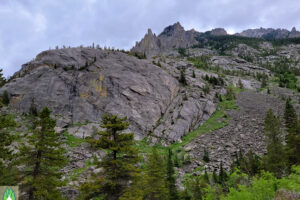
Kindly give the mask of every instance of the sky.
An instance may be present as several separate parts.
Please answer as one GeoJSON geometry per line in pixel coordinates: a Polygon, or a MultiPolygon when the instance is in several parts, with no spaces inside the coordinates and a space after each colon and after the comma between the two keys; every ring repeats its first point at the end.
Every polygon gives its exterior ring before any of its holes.
{"type": "Polygon", "coordinates": [[[21,65],[33,59],[40,52],[56,46],[89,46],[93,43],[98,44],[102,47],[107,46],[128,50],[145,35],[150,27],[154,33],[159,34],[167,26],[179,21],[186,30],[193,29],[203,32],[214,28],[223,27],[230,33],[240,32],[245,29],[262,27],[285,28],[289,30],[293,27],[300,31],[300,0],[0,0],[0,65],[6,78],[21,69],[21,65]]]}

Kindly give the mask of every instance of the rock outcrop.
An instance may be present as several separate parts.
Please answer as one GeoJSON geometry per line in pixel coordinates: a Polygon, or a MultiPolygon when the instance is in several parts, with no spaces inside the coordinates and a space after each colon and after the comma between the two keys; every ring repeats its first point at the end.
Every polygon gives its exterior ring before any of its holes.
{"type": "Polygon", "coordinates": [[[176,50],[181,47],[182,48],[190,47],[191,46],[198,43],[195,38],[196,35],[200,34],[200,33],[194,30],[186,31],[184,29],[179,22],[165,28],[162,33],[157,36],[149,29],[148,32],[141,41],[136,43],[136,45],[130,50],[133,52],[139,52],[144,53],[149,57],[151,57],[155,55],[168,53],[169,51],[176,50]]]}
{"type": "MultiPolygon", "coordinates": [[[[6,89],[11,97],[10,105],[21,113],[27,113],[33,101],[39,111],[46,106],[51,109],[57,121],[57,131],[62,133],[64,128],[79,122],[87,124],[87,128],[73,131],[77,137],[89,136],[93,130],[94,123],[100,123],[101,118],[104,113],[117,114],[121,116],[127,116],[130,122],[129,131],[133,131],[137,139],[141,139],[150,134],[155,138],[152,142],[156,143],[163,139],[167,143],[176,141],[199,125],[202,121],[207,119],[215,110],[215,105],[212,103],[213,99],[201,99],[199,87],[204,84],[200,77],[190,88],[181,87],[178,81],[181,67],[186,67],[187,63],[176,63],[177,67],[164,64],[163,68],[153,64],[150,60],[143,60],[120,52],[89,48],[67,48],[65,49],[45,51],[37,55],[36,59],[24,65],[5,86],[0,89],[0,94],[6,89]],[[194,87],[198,88],[195,93],[190,89],[194,87]],[[165,119],[163,124],[159,124],[160,119],[165,119]],[[174,109],[174,114],[170,115],[170,109],[174,109]]],[[[193,71],[189,70],[189,77],[193,71]]],[[[148,32],[149,38],[152,32],[148,32]]]]}
{"type": "Polygon", "coordinates": [[[268,39],[278,39],[289,38],[293,38],[300,37],[300,32],[296,31],[296,29],[294,26],[293,29],[290,31],[289,31],[285,29],[281,29],[265,28],[253,29],[249,29],[245,30],[240,33],[236,34],[237,35],[247,37],[259,38],[268,39]]]}

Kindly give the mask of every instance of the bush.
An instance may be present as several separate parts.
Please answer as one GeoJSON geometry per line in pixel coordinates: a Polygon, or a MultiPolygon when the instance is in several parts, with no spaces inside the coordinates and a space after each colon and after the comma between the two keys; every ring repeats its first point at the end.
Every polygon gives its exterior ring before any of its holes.
{"type": "Polygon", "coordinates": [[[228,100],[234,100],[235,99],[235,95],[234,91],[232,87],[227,87],[226,90],[225,98],[228,100]]]}

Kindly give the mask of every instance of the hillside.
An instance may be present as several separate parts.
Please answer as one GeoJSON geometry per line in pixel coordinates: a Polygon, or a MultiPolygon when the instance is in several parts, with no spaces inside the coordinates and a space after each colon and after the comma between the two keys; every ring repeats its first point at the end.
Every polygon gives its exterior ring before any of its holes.
{"type": "MultiPolygon", "coordinates": [[[[130,124],[125,133],[133,132],[137,142],[135,146],[143,159],[151,150],[152,146],[156,146],[159,152],[166,152],[168,147],[178,154],[180,164],[176,168],[177,176],[177,187],[183,189],[186,177],[200,175],[206,172],[220,172],[220,162],[225,170],[229,171],[239,151],[245,155],[250,151],[261,157],[267,153],[264,131],[264,119],[268,110],[272,109],[284,122],[284,110],[286,99],[290,98],[298,116],[300,112],[300,34],[294,29],[286,34],[280,32],[283,36],[273,33],[279,30],[247,30],[237,35],[228,35],[224,29],[219,28],[203,33],[193,30],[187,31],[178,23],[167,27],[157,36],[149,29],[144,38],[129,51],[96,47],[84,47],[64,48],[44,51],[37,55],[35,59],[23,65],[20,71],[16,72],[0,90],[0,94],[8,93],[9,101],[7,106],[1,105],[1,114],[13,117],[16,125],[8,131],[18,139],[10,146],[17,152],[27,134],[34,131],[26,128],[33,123],[29,113],[33,106],[40,112],[46,106],[52,111],[51,117],[57,120],[55,129],[67,150],[68,164],[61,170],[67,186],[59,188],[68,199],[75,199],[78,194],[78,187],[96,173],[103,169],[94,163],[104,157],[107,152],[93,149],[87,141],[98,132],[104,130],[101,119],[105,113],[127,118],[130,124]],[[209,155],[209,163],[203,159],[207,151],[209,155]]],[[[283,128],[283,137],[287,134],[287,130],[283,128]]]]}

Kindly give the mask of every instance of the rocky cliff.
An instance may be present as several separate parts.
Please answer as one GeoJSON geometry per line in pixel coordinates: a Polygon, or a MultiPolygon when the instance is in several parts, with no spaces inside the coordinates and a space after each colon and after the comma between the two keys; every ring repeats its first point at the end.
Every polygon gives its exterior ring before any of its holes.
{"type": "Polygon", "coordinates": [[[278,39],[289,38],[293,38],[300,37],[300,32],[295,29],[297,28],[293,27],[291,31],[289,31],[285,29],[281,29],[265,28],[253,29],[249,29],[245,30],[240,33],[239,33],[236,35],[247,37],[259,38],[268,39],[278,39]]]}
{"type": "Polygon", "coordinates": [[[148,56],[152,57],[152,56],[165,53],[173,50],[177,50],[177,48],[184,48],[189,47],[195,44],[197,44],[195,37],[201,33],[194,31],[196,30],[185,31],[184,29],[179,22],[165,28],[162,33],[157,36],[156,35],[152,33],[151,29],[148,30],[148,32],[141,41],[136,43],[136,45],[130,50],[133,52],[140,52],[144,53],[148,56]]]}
{"type": "MultiPolygon", "coordinates": [[[[57,120],[57,126],[61,128],[67,127],[75,123],[100,123],[103,113],[117,114],[121,116],[127,116],[130,122],[130,131],[134,131],[136,138],[141,139],[152,134],[156,139],[152,142],[157,142],[162,139],[167,141],[178,141],[182,136],[195,128],[202,121],[206,119],[213,113],[215,106],[210,99],[200,98],[200,92],[185,89],[178,83],[179,68],[186,67],[186,63],[178,64],[178,69],[166,70],[155,65],[150,60],[142,60],[124,53],[90,48],[67,48],[65,49],[45,51],[37,55],[36,59],[24,65],[5,86],[1,88],[0,93],[7,90],[11,98],[10,105],[22,113],[27,113],[33,100],[39,111],[46,105],[52,110],[57,120]],[[184,102],[183,95],[193,95],[184,102]],[[162,118],[166,118],[162,124],[158,122],[163,122],[162,118]],[[175,112],[170,114],[171,109],[175,112]]],[[[204,82],[200,79],[196,82],[195,87],[202,86],[204,82]]]]}

